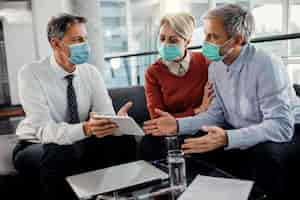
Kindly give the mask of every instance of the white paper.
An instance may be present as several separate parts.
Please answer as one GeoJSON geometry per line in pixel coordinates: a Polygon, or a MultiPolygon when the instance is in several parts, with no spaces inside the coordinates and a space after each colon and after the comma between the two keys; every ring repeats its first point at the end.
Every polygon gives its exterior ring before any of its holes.
{"type": "Polygon", "coordinates": [[[253,185],[253,181],[240,180],[236,179],[220,178],[198,175],[193,181],[183,194],[179,198],[179,200],[197,200],[201,199],[206,200],[247,200],[253,185]]]}

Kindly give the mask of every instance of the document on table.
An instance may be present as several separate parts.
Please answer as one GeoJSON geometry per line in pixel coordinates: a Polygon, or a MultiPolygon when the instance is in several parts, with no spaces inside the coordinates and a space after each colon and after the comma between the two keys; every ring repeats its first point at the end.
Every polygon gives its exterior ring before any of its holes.
{"type": "Polygon", "coordinates": [[[178,200],[194,200],[198,199],[221,200],[247,200],[251,190],[254,182],[252,181],[240,180],[236,179],[222,178],[210,177],[206,176],[198,175],[189,186],[185,191],[179,198],[178,200]]]}

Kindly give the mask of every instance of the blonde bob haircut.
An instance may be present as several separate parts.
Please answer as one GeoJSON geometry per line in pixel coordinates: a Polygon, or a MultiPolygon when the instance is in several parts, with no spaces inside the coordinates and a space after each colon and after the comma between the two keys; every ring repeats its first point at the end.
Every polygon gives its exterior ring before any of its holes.
{"type": "Polygon", "coordinates": [[[173,30],[182,38],[186,40],[188,40],[191,38],[195,28],[196,24],[195,18],[191,15],[187,13],[176,13],[174,14],[168,14],[162,17],[162,18],[160,21],[160,27],[161,27],[166,24],[170,25],[173,30]]]}

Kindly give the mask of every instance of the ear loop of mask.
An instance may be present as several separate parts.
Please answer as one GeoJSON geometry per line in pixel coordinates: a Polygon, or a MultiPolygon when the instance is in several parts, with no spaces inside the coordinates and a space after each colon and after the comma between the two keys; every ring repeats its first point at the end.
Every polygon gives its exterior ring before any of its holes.
{"type": "MultiPolygon", "coordinates": [[[[67,56],[64,51],[62,51],[62,55],[71,63],[73,64],[70,59],[71,58],[67,56]]],[[[71,51],[68,45],[64,45],[66,44],[62,41],[61,41],[63,45],[67,47],[69,50],[71,54],[71,51]]]]}
{"type": "MultiPolygon", "coordinates": [[[[234,48],[233,47],[231,48],[226,52],[224,56],[222,56],[222,60],[223,60],[234,51],[234,48]]],[[[241,23],[245,23],[245,19],[247,12],[246,12],[240,17],[242,17],[242,21],[237,24],[234,25],[236,26],[241,26],[241,23]]],[[[226,43],[221,46],[223,47],[229,42],[237,35],[235,33],[230,39],[225,42],[226,43]]]]}
{"type": "MultiPolygon", "coordinates": [[[[234,50],[234,49],[232,46],[222,57],[222,61],[231,54],[234,50]]],[[[235,36],[231,37],[230,39],[225,42],[225,44],[223,44],[221,48],[222,48],[228,44],[233,38],[235,36]]]]}

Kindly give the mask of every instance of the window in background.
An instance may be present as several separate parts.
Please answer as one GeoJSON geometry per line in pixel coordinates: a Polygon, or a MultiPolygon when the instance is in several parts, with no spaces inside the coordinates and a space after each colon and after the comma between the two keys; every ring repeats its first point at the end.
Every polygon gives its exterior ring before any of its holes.
{"type": "Polygon", "coordinates": [[[287,64],[289,77],[290,77],[291,83],[295,83],[300,84],[300,67],[299,60],[295,62],[292,60],[288,60],[289,64],[286,63],[284,64],[287,64]]]}
{"type": "MultiPolygon", "coordinates": [[[[124,52],[135,52],[148,51],[156,49],[156,43],[158,30],[159,16],[160,9],[158,0],[125,0],[121,1],[109,0],[101,0],[100,4],[102,16],[102,21],[104,36],[104,53],[107,55],[116,54],[124,52]]],[[[141,74],[150,63],[153,62],[156,56],[143,56],[143,57],[123,59],[114,59],[110,62],[106,62],[103,71],[106,83],[108,87],[116,87],[140,84],[143,78],[140,78],[141,74]]]]}
{"type": "MultiPolygon", "coordinates": [[[[227,3],[237,3],[251,10],[254,16],[256,24],[256,29],[253,38],[300,32],[300,16],[299,12],[300,8],[300,0],[100,0],[102,19],[104,34],[104,51],[106,55],[117,54],[123,52],[143,52],[152,51],[157,49],[157,41],[159,29],[159,21],[161,16],[168,12],[188,11],[196,18],[196,29],[193,35],[191,46],[197,46],[202,44],[204,38],[203,29],[201,18],[207,10],[216,6],[221,6],[227,3]]],[[[144,83],[144,73],[147,67],[157,59],[158,55],[142,56],[120,59],[114,59],[109,62],[105,62],[104,73],[105,81],[108,87],[118,87],[142,84],[144,83]]],[[[275,55],[287,58],[289,56],[300,56],[300,39],[297,40],[256,43],[255,45],[275,54],[275,55]]],[[[293,70],[297,68],[297,60],[289,65],[289,74],[296,76],[293,70]]],[[[300,74],[299,77],[291,77],[295,81],[300,81],[300,74]]]]}
{"type": "MultiPolygon", "coordinates": [[[[102,20],[104,43],[104,53],[107,54],[125,52],[127,51],[127,40],[125,28],[125,1],[117,1],[109,0],[111,1],[102,0],[100,3],[102,16],[102,20]]],[[[108,87],[111,87],[115,85],[120,85],[129,84],[125,66],[120,68],[121,64],[119,60],[114,60],[113,66],[109,63],[105,62],[105,66],[104,66],[103,70],[105,81],[108,87]],[[118,69],[119,71],[116,75],[115,70],[118,69]]]]}
{"type": "MultiPolygon", "coordinates": [[[[289,33],[300,33],[300,0],[290,0],[290,14],[289,29],[289,33]]],[[[289,57],[290,56],[300,56],[300,41],[299,39],[297,40],[291,40],[293,41],[289,43],[290,47],[289,57]]]]}
{"type": "Polygon", "coordinates": [[[281,34],[284,32],[283,25],[283,8],[282,1],[280,0],[263,0],[265,1],[259,0],[251,0],[248,5],[251,6],[251,10],[253,14],[255,21],[256,24],[254,37],[259,37],[276,35],[281,34]]]}
{"type": "MultiPolygon", "coordinates": [[[[285,9],[284,5],[281,0],[269,0],[265,1],[259,0],[249,1],[249,5],[253,14],[256,24],[255,29],[255,33],[252,37],[264,37],[283,34],[287,33],[286,27],[283,25],[285,24],[284,19],[285,9]]],[[[268,42],[255,44],[258,46],[268,51],[273,53],[278,56],[286,57],[288,54],[288,41],[278,41],[274,42],[268,42]]]]}
{"type": "Polygon", "coordinates": [[[207,0],[190,0],[189,3],[190,13],[195,17],[196,21],[196,28],[193,34],[191,45],[192,46],[197,46],[202,44],[204,39],[203,26],[203,24],[201,18],[208,10],[209,8],[209,4],[207,0]]]}
{"type": "MultiPolygon", "coordinates": [[[[288,68],[289,74],[293,83],[295,83],[300,84],[300,58],[299,60],[300,54],[300,39],[295,39],[297,40],[293,40],[289,41],[289,49],[288,68]]],[[[289,23],[288,32],[291,33],[300,33],[300,20],[299,22],[300,16],[300,0],[289,0],[290,4],[289,9],[289,23]]]]}

